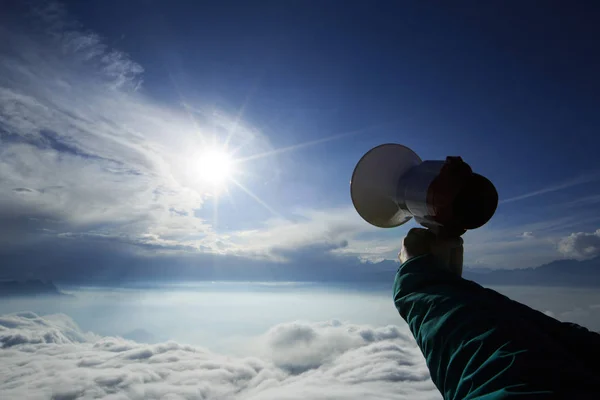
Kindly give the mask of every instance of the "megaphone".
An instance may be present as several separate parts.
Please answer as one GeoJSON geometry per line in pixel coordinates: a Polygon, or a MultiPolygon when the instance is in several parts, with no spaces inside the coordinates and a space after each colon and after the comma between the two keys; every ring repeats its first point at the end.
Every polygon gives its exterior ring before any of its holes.
{"type": "Polygon", "coordinates": [[[353,204],[360,216],[369,223],[377,227],[390,228],[404,224],[414,217],[416,222],[440,235],[453,236],[460,236],[468,230],[480,227],[489,221],[495,212],[498,204],[498,194],[492,182],[481,175],[474,173],[469,165],[459,157],[448,157],[443,161],[424,161],[413,151],[407,147],[399,144],[385,144],[376,147],[367,152],[357,164],[352,175],[350,191],[353,204]]]}

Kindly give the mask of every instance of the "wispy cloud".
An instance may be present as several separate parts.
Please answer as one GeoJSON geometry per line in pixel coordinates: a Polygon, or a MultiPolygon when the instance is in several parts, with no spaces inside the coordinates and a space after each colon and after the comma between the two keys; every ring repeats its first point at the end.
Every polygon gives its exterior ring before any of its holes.
{"type": "MultiPolygon", "coordinates": [[[[96,35],[79,30],[77,23],[70,20],[60,5],[51,3],[35,10],[34,17],[22,17],[0,27],[3,43],[0,49],[0,218],[27,221],[37,217],[39,229],[49,229],[45,221],[60,221],[51,227],[59,233],[82,233],[118,237],[166,245],[170,243],[216,251],[216,236],[211,226],[194,215],[194,210],[201,208],[211,188],[197,179],[191,166],[206,144],[229,137],[232,147],[243,143],[242,156],[272,151],[266,136],[237,120],[232,132],[232,119],[225,112],[167,108],[148,99],[141,85],[143,68],[119,51],[111,49],[96,35]]],[[[11,241],[10,235],[0,235],[4,245],[11,245],[22,236],[11,241]]],[[[259,172],[268,178],[270,171],[266,169],[259,172]]]]}
{"type": "MultiPolygon", "coordinates": [[[[373,227],[363,221],[352,207],[321,210],[306,210],[298,211],[293,220],[277,218],[271,219],[251,230],[228,233],[227,241],[230,251],[255,257],[262,257],[278,261],[289,261],[285,256],[289,250],[296,248],[308,249],[312,246],[322,245],[319,249],[333,255],[354,256],[364,261],[375,262],[386,260],[396,260],[401,244],[401,240],[410,228],[416,226],[414,220],[394,230],[384,230],[373,227]]],[[[465,265],[495,268],[515,268],[534,267],[564,257],[564,252],[559,249],[559,244],[564,237],[581,225],[582,215],[576,214],[528,222],[506,225],[501,215],[483,227],[465,234],[465,265]]],[[[600,218],[587,217],[582,219],[592,222],[600,218]]]]}
{"type": "Polygon", "coordinates": [[[485,226],[474,231],[470,231],[464,236],[465,242],[465,265],[510,269],[515,268],[534,267],[563,257],[558,248],[561,238],[581,224],[581,215],[571,215],[545,219],[537,221],[503,225],[503,219],[500,215],[485,226]]]}
{"type": "Polygon", "coordinates": [[[533,233],[534,232],[527,231],[520,234],[516,236],[518,237],[526,240],[533,239],[535,237],[533,233]]]}
{"type": "Polygon", "coordinates": [[[557,205],[557,207],[571,208],[588,206],[600,203],[600,194],[592,194],[594,195],[585,196],[563,203],[557,205]]]}
{"type": "Polygon", "coordinates": [[[600,172],[595,172],[582,175],[573,179],[568,180],[543,188],[530,192],[520,195],[505,199],[501,199],[499,203],[509,203],[527,199],[549,193],[555,192],[577,186],[595,181],[600,180],[600,172]]]}
{"type": "Polygon", "coordinates": [[[345,253],[355,248],[346,244],[357,235],[372,230],[351,208],[300,211],[285,217],[265,199],[257,197],[243,179],[231,181],[253,200],[272,212],[273,218],[251,230],[219,232],[196,212],[212,194],[212,187],[198,179],[194,166],[204,147],[225,142],[247,174],[269,182],[278,172],[271,156],[359,133],[349,132],[281,149],[273,149],[267,137],[235,116],[209,106],[183,101],[181,108],[171,108],[156,102],[146,95],[142,84],[143,68],[125,54],[108,47],[98,35],[82,31],[59,4],[51,3],[34,10],[34,16],[0,27],[4,44],[0,50],[0,218],[4,222],[0,228],[0,247],[11,247],[50,236],[65,240],[113,241],[166,251],[205,252],[282,260],[287,249],[318,245],[334,249],[343,244],[345,253]]]}
{"type": "Polygon", "coordinates": [[[274,218],[266,221],[254,229],[232,232],[228,236],[228,243],[240,253],[266,256],[284,261],[280,251],[317,245],[330,245],[332,250],[344,248],[348,251],[348,243],[363,233],[378,231],[377,229],[363,221],[351,206],[347,207],[317,210],[313,209],[296,210],[289,218],[274,218]]]}

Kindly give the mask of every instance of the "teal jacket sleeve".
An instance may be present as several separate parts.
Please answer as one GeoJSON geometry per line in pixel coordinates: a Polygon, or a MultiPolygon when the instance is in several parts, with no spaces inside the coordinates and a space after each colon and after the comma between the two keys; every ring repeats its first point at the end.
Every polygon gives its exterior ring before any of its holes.
{"type": "Polygon", "coordinates": [[[565,324],[471,281],[466,280],[436,266],[431,255],[410,259],[399,268],[394,283],[394,300],[396,308],[407,323],[425,358],[433,381],[445,399],[582,398],[600,398],[600,335],[573,324],[565,324]]]}

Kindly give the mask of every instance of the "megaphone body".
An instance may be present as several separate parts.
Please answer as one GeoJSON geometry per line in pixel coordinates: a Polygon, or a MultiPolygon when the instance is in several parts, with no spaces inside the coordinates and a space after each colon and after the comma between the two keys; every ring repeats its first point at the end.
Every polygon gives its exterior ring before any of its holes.
{"type": "Polygon", "coordinates": [[[493,216],[498,204],[498,194],[493,184],[486,178],[473,172],[470,166],[459,157],[448,157],[443,161],[422,161],[419,156],[407,147],[397,144],[385,144],[373,148],[362,157],[354,169],[351,182],[351,196],[354,207],[364,220],[373,225],[386,228],[402,225],[414,217],[416,222],[440,235],[453,236],[460,236],[468,230],[477,228],[483,225],[493,216]]]}

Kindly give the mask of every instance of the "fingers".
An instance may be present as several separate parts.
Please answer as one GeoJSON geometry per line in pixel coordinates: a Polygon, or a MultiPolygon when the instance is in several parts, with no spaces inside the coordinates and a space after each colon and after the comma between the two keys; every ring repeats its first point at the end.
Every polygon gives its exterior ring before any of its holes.
{"type": "Polygon", "coordinates": [[[425,254],[431,251],[431,246],[436,242],[436,237],[434,233],[427,229],[419,228],[412,228],[408,233],[404,241],[404,245],[409,254],[415,256],[425,254]]]}
{"type": "Polygon", "coordinates": [[[460,275],[462,271],[463,251],[463,239],[459,237],[439,237],[430,230],[422,228],[412,228],[407,234],[403,241],[403,245],[398,256],[401,263],[403,263],[414,257],[426,254],[432,254],[439,262],[444,267],[460,275]]]}
{"type": "Polygon", "coordinates": [[[430,253],[432,249],[432,245],[434,244],[436,239],[435,234],[428,230],[423,228],[412,228],[404,239],[402,247],[399,256],[401,262],[404,262],[413,257],[430,253]]]}

